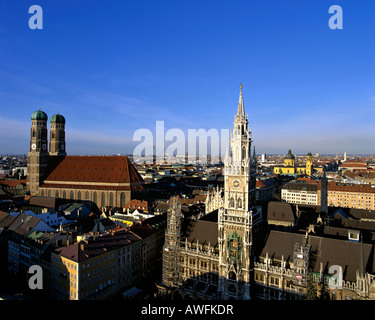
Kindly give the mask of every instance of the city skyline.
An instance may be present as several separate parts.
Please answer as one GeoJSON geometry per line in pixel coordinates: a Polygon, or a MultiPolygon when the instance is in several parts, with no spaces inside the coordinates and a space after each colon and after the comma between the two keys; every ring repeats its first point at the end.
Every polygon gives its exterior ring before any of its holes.
{"type": "Polygon", "coordinates": [[[374,45],[371,39],[375,24],[371,13],[374,6],[370,1],[340,1],[333,3],[318,1],[302,3],[298,1],[270,2],[264,4],[242,1],[231,4],[223,1],[191,2],[152,2],[107,4],[103,1],[89,2],[39,3],[43,10],[43,30],[31,30],[28,26],[30,4],[26,1],[4,4],[1,13],[0,35],[2,46],[0,74],[1,86],[0,91],[0,154],[25,154],[29,151],[30,115],[39,108],[48,114],[49,118],[58,112],[66,118],[66,141],[68,154],[131,154],[138,142],[133,141],[134,131],[143,128],[154,131],[156,121],[164,121],[166,130],[176,128],[185,132],[189,129],[230,129],[233,124],[233,115],[237,109],[239,84],[243,83],[244,104],[252,131],[257,154],[286,154],[289,148],[295,154],[317,153],[322,154],[368,154],[375,151],[374,45]],[[333,4],[341,5],[344,13],[344,29],[332,31],[327,24],[330,17],[328,9],[333,4]]]}

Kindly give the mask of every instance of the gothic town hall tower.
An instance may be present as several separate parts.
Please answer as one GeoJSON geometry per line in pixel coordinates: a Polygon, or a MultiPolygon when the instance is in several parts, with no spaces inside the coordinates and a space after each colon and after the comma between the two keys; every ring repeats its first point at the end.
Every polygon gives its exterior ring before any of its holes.
{"type": "Polygon", "coordinates": [[[256,157],[251,157],[251,130],[248,126],[248,118],[245,114],[242,93],[242,85],[240,85],[240,92],[238,109],[234,122],[234,127],[231,133],[231,153],[226,155],[224,162],[224,193],[223,206],[219,208],[218,215],[219,257],[219,288],[220,296],[224,299],[228,299],[228,294],[237,296],[240,299],[250,299],[250,283],[253,259],[252,254],[253,228],[260,220],[255,207],[256,169],[256,157]]]}

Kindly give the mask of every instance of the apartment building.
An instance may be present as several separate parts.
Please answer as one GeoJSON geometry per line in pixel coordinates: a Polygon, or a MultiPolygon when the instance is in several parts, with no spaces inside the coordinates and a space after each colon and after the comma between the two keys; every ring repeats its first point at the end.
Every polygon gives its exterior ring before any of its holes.
{"type": "Polygon", "coordinates": [[[113,231],[102,235],[93,236],[88,235],[86,239],[72,245],[55,249],[51,255],[51,293],[54,298],[60,300],[95,300],[106,299],[112,296],[124,287],[134,284],[138,281],[141,273],[141,239],[133,233],[124,229],[113,231]]]}
{"type": "Polygon", "coordinates": [[[320,205],[320,202],[318,202],[320,189],[318,193],[318,186],[317,183],[307,183],[304,181],[293,181],[288,183],[282,188],[281,193],[281,200],[290,203],[298,204],[311,205],[320,205]]]}
{"type": "MultiPolygon", "coordinates": [[[[328,206],[350,208],[370,210],[375,210],[375,188],[371,187],[368,185],[361,185],[341,184],[334,182],[329,182],[328,185],[327,200],[328,206]]],[[[318,203],[320,203],[320,191],[321,187],[318,183],[318,203]]]]}

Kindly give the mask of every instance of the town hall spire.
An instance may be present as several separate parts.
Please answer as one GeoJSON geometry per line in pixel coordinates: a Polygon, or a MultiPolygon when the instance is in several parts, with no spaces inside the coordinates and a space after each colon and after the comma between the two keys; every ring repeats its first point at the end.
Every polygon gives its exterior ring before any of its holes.
{"type": "Polygon", "coordinates": [[[244,106],[242,92],[242,86],[244,85],[240,84],[240,93],[238,107],[237,117],[245,117],[244,106]]]}

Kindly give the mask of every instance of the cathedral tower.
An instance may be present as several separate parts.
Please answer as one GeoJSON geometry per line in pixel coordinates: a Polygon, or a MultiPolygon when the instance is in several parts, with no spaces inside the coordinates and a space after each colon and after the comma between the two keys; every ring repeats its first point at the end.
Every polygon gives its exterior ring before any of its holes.
{"type": "Polygon", "coordinates": [[[255,162],[251,160],[251,128],[249,131],[247,114],[245,115],[242,91],[242,85],[240,85],[240,93],[237,113],[234,122],[234,127],[231,134],[231,153],[226,155],[224,163],[224,206],[219,209],[218,218],[219,252],[219,290],[221,299],[250,299],[250,284],[252,264],[252,250],[253,228],[259,219],[256,214],[255,203],[256,173],[255,162]]]}
{"type": "Polygon", "coordinates": [[[58,114],[56,114],[51,117],[50,124],[50,135],[49,154],[52,155],[66,156],[65,133],[65,119],[62,115],[58,114]]]}
{"type": "Polygon", "coordinates": [[[39,109],[32,114],[31,119],[32,123],[31,127],[30,144],[30,149],[28,154],[27,165],[27,189],[31,195],[37,195],[38,193],[39,186],[46,174],[48,169],[49,161],[48,146],[47,131],[47,122],[48,118],[47,114],[39,109]]]}

